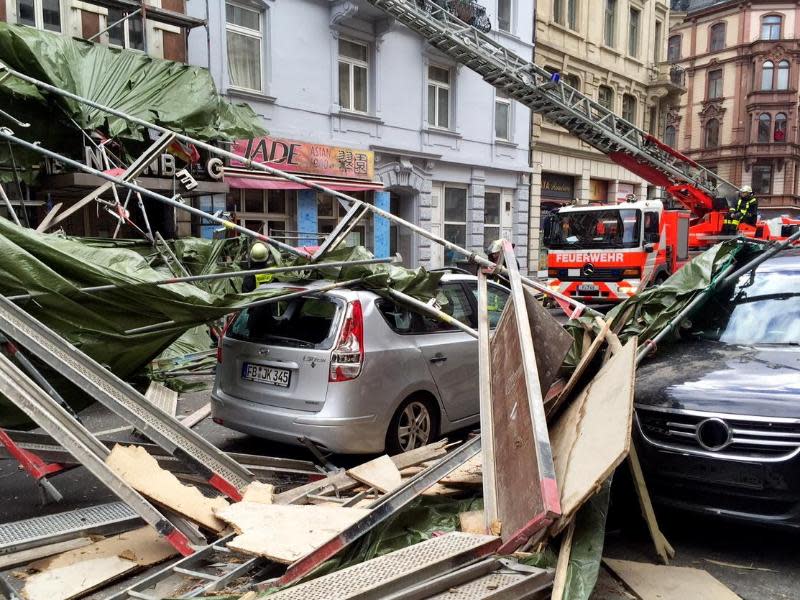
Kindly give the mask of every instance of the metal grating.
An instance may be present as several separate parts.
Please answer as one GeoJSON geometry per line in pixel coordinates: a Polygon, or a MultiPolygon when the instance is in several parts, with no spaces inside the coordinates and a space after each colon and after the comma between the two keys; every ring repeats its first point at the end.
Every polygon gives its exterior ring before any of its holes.
{"type": "Polygon", "coordinates": [[[121,531],[127,526],[134,527],[139,520],[139,516],[123,502],[114,502],[106,504],[12,522],[0,525],[0,555],[13,553],[25,549],[90,534],[105,532],[112,528],[121,531]]]}
{"type": "Polygon", "coordinates": [[[482,548],[497,542],[497,537],[454,532],[447,535],[434,538],[426,541],[356,565],[285,590],[269,597],[275,600],[343,600],[357,597],[401,579],[413,578],[414,574],[429,570],[439,564],[452,565],[451,561],[461,555],[478,551],[482,548]]]}

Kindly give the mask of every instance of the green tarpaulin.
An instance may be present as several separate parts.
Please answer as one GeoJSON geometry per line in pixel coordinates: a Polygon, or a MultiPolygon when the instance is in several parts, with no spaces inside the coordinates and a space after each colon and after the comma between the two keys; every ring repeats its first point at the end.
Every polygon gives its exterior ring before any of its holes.
{"type": "MultiPolygon", "coordinates": [[[[208,70],[176,62],[153,58],[141,52],[114,48],[24,26],[10,25],[0,22],[0,61],[14,69],[44,82],[131,115],[205,141],[247,138],[265,134],[259,118],[247,104],[233,105],[219,95],[208,70]]],[[[109,137],[131,140],[146,140],[147,136],[142,128],[76,101],[45,92],[14,77],[6,77],[0,84],[0,107],[19,119],[31,123],[31,129],[21,128],[7,122],[17,135],[31,141],[40,141],[46,146],[81,159],[83,144],[80,133],[71,122],[70,117],[82,130],[100,130],[109,137]]],[[[38,155],[15,148],[16,164],[27,169],[40,162],[38,155]]],[[[10,166],[8,149],[4,144],[0,149],[0,159],[5,166],[10,166]]],[[[24,172],[28,179],[36,173],[24,172]]]]}

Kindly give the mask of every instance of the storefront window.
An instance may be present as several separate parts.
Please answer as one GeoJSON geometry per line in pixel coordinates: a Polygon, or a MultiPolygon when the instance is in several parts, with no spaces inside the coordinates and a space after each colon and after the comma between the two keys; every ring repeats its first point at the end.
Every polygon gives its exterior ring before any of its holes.
{"type": "MultiPolygon", "coordinates": [[[[318,194],[317,198],[318,214],[318,228],[320,236],[320,242],[329,234],[333,231],[338,223],[345,215],[347,211],[336,198],[326,195],[318,194]]],[[[371,247],[368,238],[367,225],[365,220],[361,220],[358,225],[353,228],[346,238],[344,243],[345,247],[360,246],[371,247]]],[[[365,192],[348,192],[348,195],[364,201],[370,201],[366,197],[365,192]]]]}
{"type": "MultiPolygon", "coordinates": [[[[466,188],[445,187],[444,194],[444,229],[445,239],[462,247],[466,247],[466,233],[467,229],[466,225],[467,209],[467,192],[466,188]]],[[[445,250],[445,265],[453,265],[458,259],[458,255],[452,252],[445,250]]]]}
{"type": "Polygon", "coordinates": [[[226,204],[228,210],[233,210],[239,223],[249,229],[269,235],[287,243],[294,244],[296,236],[291,227],[292,218],[289,209],[295,203],[286,200],[288,194],[293,199],[297,192],[286,190],[239,189],[230,191],[226,204]]]}

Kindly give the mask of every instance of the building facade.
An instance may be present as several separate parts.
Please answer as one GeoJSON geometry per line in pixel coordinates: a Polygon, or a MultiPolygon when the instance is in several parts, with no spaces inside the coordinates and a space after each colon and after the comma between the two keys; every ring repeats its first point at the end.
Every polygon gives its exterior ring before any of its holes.
{"type": "Polygon", "coordinates": [[[674,8],[682,9],[670,31],[668,46],[669,59],[686,70],[688,93],[679,106],[668,116],[667,137],[675,140],[676,148],[738,186],[751,185],[759,199],[759,212],[764,219],[783,215],[800,216],[800,147],[798,143],[798,113],[800,70],[800,8],[796,2],[765,1],[689,0],[674,3],[674,8]]]}
{"type": "MultiPolygon", "coordinates": [[[[538,3],[536,19],[536,63],[551,71],[560,73],[562,80],[657,137],[662,137],[668,109],[684,91],[679,73],[670,73],[665,54],[670,11],[667,0],[542,0],[538,3]]],[[[541,219],[549,212],[571,202],[602,203],[624,200],[630,193],[640,197],[657,197],[661,192],[559,127],[534,115],[530,247],[530,262],[544,268],[545,254],[540,242],[541,219]]]]}
{"type": "MultiPolygon", "coordinates": [[[[245,100],[260,114],[270,137],[260,140],[243,140],[234,147],[260,161],[301,172],[332,187],[360,197],[473,251],[482,251],[494,239],[507,236],[515,243],[522,268],[526,270],[529,193],[530,111],[508,100],[466,67],[459,65],[364,0],[234,0],[209,3],[189,0],[189,14],[203,19],[208,6],[208,31],[194,30],[189,37],[190,62],[210,69],[220,90],[229,98],[245,100]]],[[[240,223],[310,245],[332,230],[344,213],[340,203],[304,189],[230,167],[230,191],[223,205],[240,223]]],[[[382,255],[399,250],[407,264],[437,268],[455,262],[459,258],[423,237],[369,216],[349,237],[382,255]]],[[[492,23],[492,35],[519,55],[531,57],[534,15],[533,2],[490,0],[484,3],[492,23]]]]}

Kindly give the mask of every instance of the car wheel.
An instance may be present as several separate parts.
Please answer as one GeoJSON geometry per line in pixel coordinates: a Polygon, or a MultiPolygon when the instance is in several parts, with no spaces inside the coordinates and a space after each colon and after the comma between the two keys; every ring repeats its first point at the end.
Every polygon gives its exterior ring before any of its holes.
{"type": "Polygon", "coordinates": [[[433,442],[438,432],[438,415],[433,402],[426,398],[412,397],[404,401],[397,410],[392,419],[387,433],[386,444],[387,452],[393,455],[411,450],[433,442]]]}

